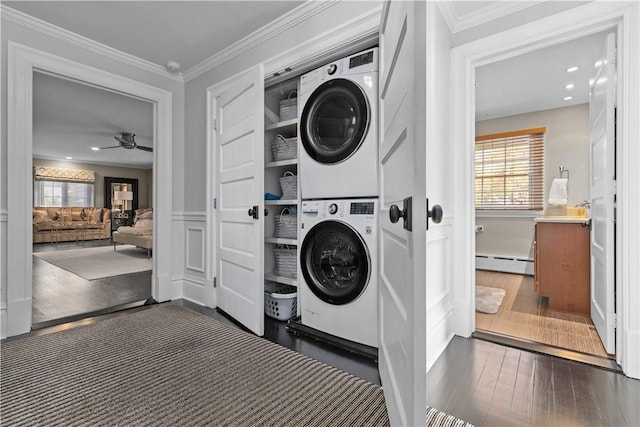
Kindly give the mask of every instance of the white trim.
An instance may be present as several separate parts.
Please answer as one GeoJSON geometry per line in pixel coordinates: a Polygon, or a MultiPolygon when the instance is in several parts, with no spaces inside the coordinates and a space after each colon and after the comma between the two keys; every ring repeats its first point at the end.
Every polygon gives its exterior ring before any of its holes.
{"type": "Polygon", "coordinates": [[[178,74],[170,73],[162,66],[113,48],[83,36],[77,34],[4,5],[0,5],[1,17],[6,20],[48,36],[82,48],[97,54],[126,64],[144,71],[150,72],[175,81],[184,82],[182,76],[178,74]]]}
{"type": "Polygon", "coordinates": [[[530,259],[520,258],[507,255],[498,255],[477,253],[476,256],[476,269],[503,272],[534,276],[534,261],[530,259]]]}
{"type": "MultiPolygon", "coordinates": [[[[172,129],[173,117],[171,92],[23,45],[8,41],[8,68],[7,129],[8,133],[7,164],[8,237],[6,241],[12,242],[11,251],[7,251],[7,335],[11,336],[28,332],[31,327],[32,265],[32,235],[31,226],[32,184],[32,150],[33,70],[42,70],[82,82],[103,87],[146,100],[154,104],[154,167],[153,172],[154,230],[171,230],[172,182],[172,129]]],[[[158,301],[170,300],[173,239],[172,232],[164,233],[158,232],[154,237],[153,247],[152,296],[158,301]]]]}
{"type": "Polygon", "coordinates": [[[331,1],[326,1],[322,2],[306,2],[254,32],[246,37],[232,44],[218,53],[187,70],[183,75],[185,83],[190,81],[215,68],[229,61],[247,51],[260,45],[317,14],[334,5],[337,2],[331,1]]]}
{"type": "Polygon", "coordinates": [[[640,195],[637,190],[640,174],[637,166],[640,162],[640,147],[635,143],[640,137],[636,122],[640,112],[640,83],[637,78],[640,72],[640,49],[638,33],[640,24],[640,5],[636,2],[592,2],[452,49],[452,140],[455,169],[452,173],[456,180],[455,194],[456,232],[455,252],[459,257],[459,263],[466,268],[455,269],[456,299],[454,306],[456,323],[455,330],[457,335],[468,336],[475,330],[474,301],[475,237],[474,228],[475,218],[473,206],[473,150],[475,115],[474,75],[476,67],[543,47],[584,36],[617,26],[621,41],[619,75],[619,98],[618,102],[619,132],[618,160],[619,170],[619,189],[617,241],[617,282],[619,329],[616,356],[626,375],[640,379],[640,317],[636,307],[640,298],[640,289],[636,286],[640,279],[640,266],[637,261],[640,257],[640,225],[637,220],[637,212],[640,207],[640,195]]]}
{"type": "Polygon", "coordinates": [[[201,273],[205,272],[204,268],[205,264],[205,243],[204,234],[205,230],[203,228],[187,227],[185,230],[185,268],[194,271],[201,273]],[[201,244],[200,251],[200,266],[190,265],[189,262],[190,256],[189,252],[190,244],[190,232],[196,232],[200,234],[200,240],[201,244]]]}
{"type": "Polygon", "coordinates": [[[5,209],[0,209],[0,222],[7,222],[8,216],[8,211],[5,209]]]}
{"type": "Polygon", "coordinates": [[[534,0],[524,1],[515,2],[511,1],[497,2],[492,2],[488,6],[475,10],[474,12],[463,15],[458,15],[453,2],[447,1],[436,1],[447,25],[452,33],[455,33],[475,27],[516,12],[533,6],[543,2],[540,0],[534,0]]]}
{"type": "Polygon", "coordinates": [[[211,306],[205,304],[205,295],[207,286],[208,286],[206,281],[200,278],[186,276],[180,279],[181,283],[182,292],[180,297],[186,300],[197,304],[203,306],[211,307],[215,307],[215,305],[211,306]]]}
{"type": "Polygon", "coordinates": [[[206,211],[185,211],[183,212],[173,212],[172,217],[172,221],[182,221],[197,222],[201,222],[206,221],[206,211]]]}

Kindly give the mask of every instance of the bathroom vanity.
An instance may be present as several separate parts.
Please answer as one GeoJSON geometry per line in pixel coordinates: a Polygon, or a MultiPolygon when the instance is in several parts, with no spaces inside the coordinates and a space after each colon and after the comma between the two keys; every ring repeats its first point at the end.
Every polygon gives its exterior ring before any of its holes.
{"type": "Polygon", "coordinates": [[[534,284],[536,293],[549,299],[549,308],[553,310],[590,316],[590,219],[584,217],[554,216],[543,216],[535,219],[534,264],[534,284]]]}

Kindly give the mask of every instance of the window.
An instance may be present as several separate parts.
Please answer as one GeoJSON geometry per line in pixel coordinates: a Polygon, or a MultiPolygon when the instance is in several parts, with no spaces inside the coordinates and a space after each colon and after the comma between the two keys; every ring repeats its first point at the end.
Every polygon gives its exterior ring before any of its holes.
{"type": "Polygon", "coordinates": [[[94,207],[94,184],[71,182],[49,181],[34,181],[34,206],[61,207],[94,207]]]}
{"type": "Polygon", "coordinates": [[[475,201],[476,209],[483,210],[542,210],[544,205],[543,171],[544,153],[544,134],[547,128],[537,128],[476,137],[475,152],[475,201]]]}
{"type": "Polygon", "coordinates": [[[42,206],[51,207],[94,207],[94,192],[95,172],[91,171],[42,166],[36,166],[34,169],[34,206],[38,207],[42,206]]]}

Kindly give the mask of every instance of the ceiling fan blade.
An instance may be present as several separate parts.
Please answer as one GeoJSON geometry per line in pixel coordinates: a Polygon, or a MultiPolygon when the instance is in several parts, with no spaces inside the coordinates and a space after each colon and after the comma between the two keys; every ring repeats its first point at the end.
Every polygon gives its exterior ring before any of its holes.
{"type": "Polygon", "coordinates": [[[136,145],[136,148],[141,150],[149,152],[153,152],[153,148],[152,147],[148,147],[144,146],[136,145]]]}
{"type": "Polygon", "coordinates": [[[101,147],[100,146],[100,150],[107,149],[115,148],[119,148],[122,146],[120,145],[115,145],[117,146],[101,147]]]}

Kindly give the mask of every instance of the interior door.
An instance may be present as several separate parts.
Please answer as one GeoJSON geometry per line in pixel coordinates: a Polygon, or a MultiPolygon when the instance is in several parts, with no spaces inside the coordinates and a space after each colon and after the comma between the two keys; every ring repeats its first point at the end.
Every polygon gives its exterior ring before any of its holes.
{"type": "Polygon", "coordinates": [[[425,2],[385,1],[380,32],[380,142],[379,157],[381,177],[379,221],[380,225],[379,346],[379,369],[391,425],[424,425],[426,421],[426,293],[425,244],[426,231],[425,119],[426,86],[425,53],[425,2]],[[398,220],[392,223],[391,214],[398,220]]]}
{"type": "Polygon", "coordinates": [[[591,179],[590,185],[592,230],[591,235],[591,317],[607,352],[611,354],[615,354],[615,243],[614,239],[615,233],[615,144],[616,60],[616,34],[610,33],[606,37],[601,56],[594,69],[593,84],[590,96],[590,135],[591,179]]]}
{"type": "Polygon", "coordinates": [[[263,200],[264,178],[264,68],[260,65],[234,78],[228,89],[214,99],[216,116],[215,133],[217,181],[217,256],[216,265],[218,306],[260,337],[264,332],[263,280],[264,274],[263,245],[263,220],[264,204],[263,200]]]}

